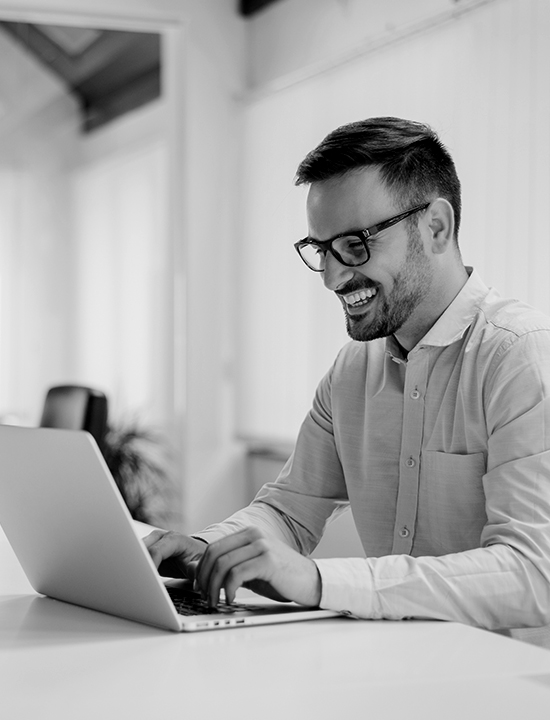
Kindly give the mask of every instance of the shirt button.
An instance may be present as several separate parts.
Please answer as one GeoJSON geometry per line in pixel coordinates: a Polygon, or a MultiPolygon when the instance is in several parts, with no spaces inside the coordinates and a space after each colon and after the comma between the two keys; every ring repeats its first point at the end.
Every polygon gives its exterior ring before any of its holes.
{"type": "Polygon", "coordinates": [[[400,529],[399,534],[401,538],[405,538],[409,537],[410,533],[409,529],[405,526],[400,529]]]}
{"type": "Polygon", "coordinates": [[[410,457],[406,460],[406,463],[407,467],[411,468],[415,466],[416,464],[414,458],[410,457]]]}
{"type": "Polygon", "coordinates": [[[420,393],[419,391],[415,389],[410,394],[410,396],[411,398],[416,400],[416,399],[420,398],[420,393]]]}

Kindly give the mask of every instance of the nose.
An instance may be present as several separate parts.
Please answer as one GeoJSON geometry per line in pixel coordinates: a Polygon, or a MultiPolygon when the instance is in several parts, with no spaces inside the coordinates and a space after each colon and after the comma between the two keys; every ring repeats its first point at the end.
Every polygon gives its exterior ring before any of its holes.
{"type": "Polygon", "coordinates": [[[329,252],[325,255],[325,264],[323,274],[323,279],[325,287],[331,291],[335,291],[349,281],[354,276],[353,268],[345,266],[341,263],[329,252]]]}

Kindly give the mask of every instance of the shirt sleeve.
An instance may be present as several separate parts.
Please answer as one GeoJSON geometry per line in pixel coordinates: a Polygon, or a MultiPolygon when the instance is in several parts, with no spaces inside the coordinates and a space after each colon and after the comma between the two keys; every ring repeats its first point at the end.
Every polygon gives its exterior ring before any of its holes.
{"type": "Polygon", "coordinates": [[[480,391],[484,393],[484,405],[489,436],[487,451],[487,470],[482,479],[486,500],[487,521],[482,533],[480,547],[439,557],[392,555],[375,558],[323,559],[315,560],[322,580],[322,607],[372,619],[426,618],[457,621],[490,629],[541,627],[550,621],[550,332],[530,332],[512,340],[500,349],[486,373],[480,391]]]}
{"type": "Polygon", "coordinates": [[[328,520],[334,513],[342,512],[348,499],[343,473],[335,445],[332,425],[331,396],[332,368],[318,385],[312,408],[301,427],[293,453],[275,482],[267,483],[248,507],[237,512],[221,523],[210,526],[196,535],[209,542],[252,525],[285,542],[303,554],[308,555],[313,551],[321,538],[328,520]]]}

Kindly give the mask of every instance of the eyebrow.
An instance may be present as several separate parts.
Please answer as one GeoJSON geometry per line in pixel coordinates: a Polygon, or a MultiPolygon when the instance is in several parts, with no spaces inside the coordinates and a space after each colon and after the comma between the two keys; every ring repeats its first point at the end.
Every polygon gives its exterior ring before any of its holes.
{"type": "MultiPolygon", "coordinates": [[[[326,240],[319,240],[308,235],[302,239],[302,241],[320,244],[325,244],[334,240],[338,238],[343,237],[350,235],[361,235],[369,227],[363,227],[361,228],[356,228],[344,231],[335,235],[331,237],[326,240]]],[[[372,225],[370,227],[373,227],[377,225],[372,225]]]]}

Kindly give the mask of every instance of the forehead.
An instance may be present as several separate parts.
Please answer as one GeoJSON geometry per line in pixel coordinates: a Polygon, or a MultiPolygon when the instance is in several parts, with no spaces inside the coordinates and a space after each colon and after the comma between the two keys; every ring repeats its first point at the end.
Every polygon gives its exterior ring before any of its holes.
{"type": "Polygon", "coordinates": [[[352,229],[360,229],[381,221],[399,211],[394,196],[390,193],[381,179],[377,167],[370,167],[357,171],[350,172],[341,177],[312,183],[308,192],[307,205],[307,216],[310,237],[321,240],[352,229]]]}

